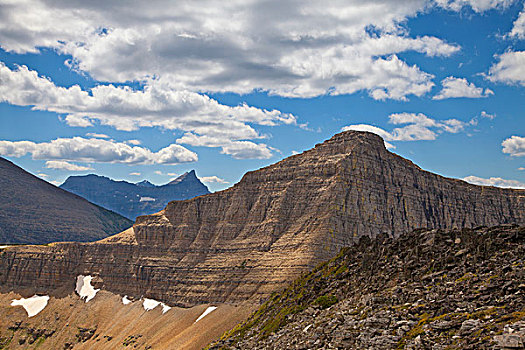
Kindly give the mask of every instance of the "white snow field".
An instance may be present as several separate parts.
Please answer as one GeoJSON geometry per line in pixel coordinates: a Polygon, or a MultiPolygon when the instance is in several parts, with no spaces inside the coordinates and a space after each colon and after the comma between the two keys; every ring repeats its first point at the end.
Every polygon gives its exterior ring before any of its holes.
{"type": "Polygon", "coordinates": [[[218,308],[214,306],[210,306],[200,315],[194,323],[196,323],[210,313],[216,309],[218,308]]]}
{"type": "Polygon", "coordinates": [[[143,300],[143,306],[146,312],[154,309],[158,306],[161,305],[162,307],[162,312],[163,314],[170,310],[172,308],[171,307],[159,301],[153,299],[145,298],[143,300]]]}
{"type": "Polygon", "coordinates": [[[86,304],[88,302],[95,297],[96,293],[101,289],[94,289],[92,285],[91,286],[91,281],[94,277],[87,275],[89,276],[78,275],[80,276],[77,276],[76,288],[75,290],[77,294],[82,298],[80,299],[85,299],[86,304]]]}
{"type": "Polygon", "coordinates": [[[163,309],[162,312],[163,314],[170,310],[171,308],[171,307],[163,303],[161,303],[163,309]]]}
{"type": "Polygon", "coordinates": [[[122,298],[122,303],[125,305],[127,305],[131,303],[132,301],[129,299],[128,299],[127,295],[122,298]]]}
{"type": "Polygon", "coordinates": [[[153,299],[144,298],[143,302],[143,306],[146,312],[152,310],[157,307],[160,303],[160,302],[153,299]]]}
{"type": "Polygon", "coordinates": [[[47,305],[50,296],[41,296],[35,295],[29,298],[13,299],[11,305],[12,306],[23,306],[27,313],[28,317],[32,317],[36,315],[44,309],[47,305]]]}

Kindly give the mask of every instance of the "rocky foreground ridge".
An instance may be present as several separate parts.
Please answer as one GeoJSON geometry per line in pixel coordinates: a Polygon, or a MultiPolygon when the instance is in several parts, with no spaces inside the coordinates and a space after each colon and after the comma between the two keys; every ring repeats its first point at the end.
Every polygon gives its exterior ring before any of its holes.
{"type": "Polygon", "coordinates": [[[276,293],[245,321],[223,336],[221,340],[211,345],[209,349],[474,349],[525,349],[525,227],[500,226],[496,227],[447,231],[439,230],[418,230],[395,239],[380,234],[374,241],[364,236],[357,245],[343,249],[339,255],[296,280],[284,291],[276,293]]]}
{"type": "Polygon", "coordinates": [[[525,191],[477,186],[424,171],[409,161],[387,151],[381,138],[371,133],[349,131],[338,134],[312,149],[256,171],[247,173],[240,182],[227,190],[183,201],[173,201],[160,213],[138,217],[132,229],[106,240],[90,244],[63,243],[45,247],[21,247],[4,249],[0,255],[0,290],[52,293],[69,290],[76,276],[81,274],[95,276],[96,287],[136,297],[147,296],[172,305],[186,306],[214,302],[236,302],[250,299],[258,302],[284,286],[303,272],[336,255],[342,247],[349,246],[364,236],[374,237],[382,232],[394,237],[420,227],[447,229],[505,224],[525,224],[525,191]]]}

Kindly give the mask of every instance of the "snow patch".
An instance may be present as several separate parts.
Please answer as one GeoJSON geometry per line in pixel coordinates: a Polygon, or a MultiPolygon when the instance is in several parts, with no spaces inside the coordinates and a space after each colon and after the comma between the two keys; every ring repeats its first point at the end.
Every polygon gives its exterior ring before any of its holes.
{"type": "Polygon", "coordinates": [[[88,302],[95,297],[96,293],[101,289],[94,289],[92,285],[91,286],[91,281],[94,277],[87,275],[89,276],[78,275],[77,277],[76,288],[75,290],[77,294],[82,298],[80,299],[85,299],[86,304],[88,302]]]}
{"type": "Polygon", "coordinates": [[[11,305],[12,306],[23,306],[27,313],[28,317],[32,317],[36,315],[44,309],[47,305],[50,296],[41,296],[35,295],[29,298],[13,299],[11,305]]]}
{"type": "Polygon", "coordinates": [[[156,201],[156,199],[151,197],[141,197],[139,201],[140,202],[147,202],[156,201]]]}
{"type": "Polygon", "coordinates": [[[122,303],[125,305],[127,305],[131,303],[132,301],[129,299],[128,299],[127,295],[122,298],[122,303]]]}
{"type": "Polygon", "coordinates": [[[216,309],[218,308],[214,306],[210,306],[200,315],[194,323],[196,323],[210,313],[216,309]]]}
{"type": "Polygon", "coordinates": [[[304,328],[303,331],[303,332],[307,333],[305,332],[309,332],[308,331],[312,325],[313,324],[310,324],[304,328]]]}
{"type": "Polygon", "coordinates": [[[9,245],[0,245],[0,249],[3,249],[9,247],[9,245]]]}
{"type": "Polygon", "coordinates": [[[171,308],[171,307],[163,303],[161,303],[163,309],[162,312],[163,314],[170,310],[171,308]]]}
{"type": "Polygon", "coordinates": [[[143,302],[143,306],[146,312],[152,310],[157,307],[160,303],[160,302],[153,299],[144,298],[143,302]]]}
{"type": "Polygon", "coordinates": [[[158,306],[161,305],[162,307],[162,315],[171,309],[171,307],[163,303],[153,299],[144,298],[143,302],[143,306],[146,312],[154,309],[158,306]]]}

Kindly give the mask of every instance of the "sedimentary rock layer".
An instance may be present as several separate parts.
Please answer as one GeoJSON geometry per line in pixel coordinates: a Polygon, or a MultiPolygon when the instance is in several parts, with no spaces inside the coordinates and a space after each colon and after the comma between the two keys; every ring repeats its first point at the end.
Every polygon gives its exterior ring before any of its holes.
{"type": "Polygon", "coordinates": [[[26,288],[44,290],[65,288],[79,274],[97,275],[104,288],[114,292],[137,296],[145,295],[172,304],[185,306],[211,302],[229,302],[265,298],[273,291],[282,287],[303,271],[332,256],[342,247],[350,245],[361,237],[386,233],[395,237],[419,227],[448,229],[512,223],[525,224],[525,191],[477,186],[424,171],[409,161],[387,151],[381,138],[371,133],[348,131],[339,134],[310,150],[259,170],[247,173],[239,183],[227,190],[189,200],[172,202],[162,211],[156,214],[138,217],[132,231],[92,244],[57,244],[50,247],[7,248],[0,257],[0,287],[7,290],[26,288]]]}

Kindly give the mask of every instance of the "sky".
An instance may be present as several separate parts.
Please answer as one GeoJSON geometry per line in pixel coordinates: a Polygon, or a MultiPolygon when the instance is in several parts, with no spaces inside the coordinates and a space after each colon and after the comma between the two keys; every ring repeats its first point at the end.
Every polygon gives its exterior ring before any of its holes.
{"type": "Polygon", "coordinates": [[[507,187],[525,188],[525,12],[523,0],[394,0],[274,1],[262,0],[142,1],[0,0],[0,155],[57,186],[69,176],[93,173],[132,182],[147,180],[160,185],[193,168],[212,191],[224,189],[239,181],[246,171],[255,170],[312,147],[343,130],[363,130],[380,134],[389,150],[413,161],[425,170],[479,184],[507,187]]]}

